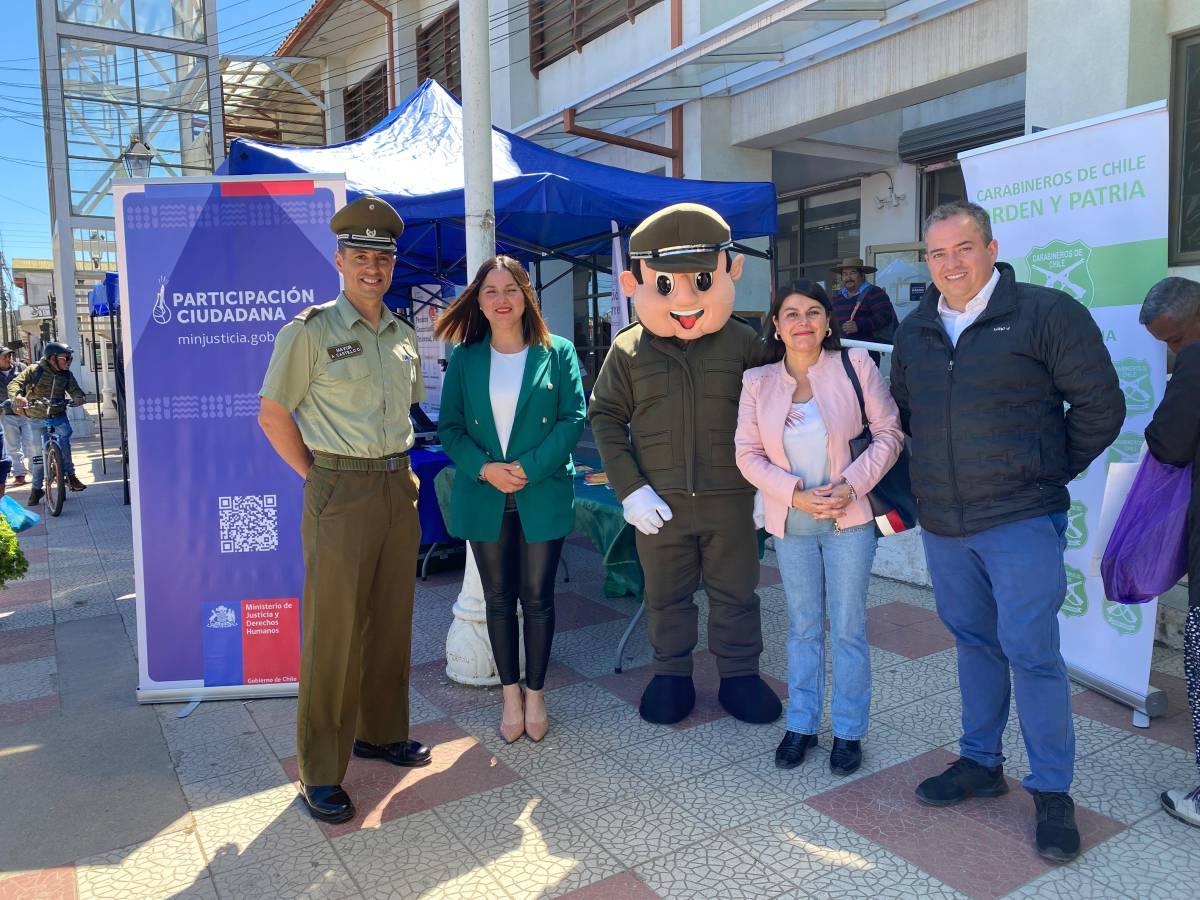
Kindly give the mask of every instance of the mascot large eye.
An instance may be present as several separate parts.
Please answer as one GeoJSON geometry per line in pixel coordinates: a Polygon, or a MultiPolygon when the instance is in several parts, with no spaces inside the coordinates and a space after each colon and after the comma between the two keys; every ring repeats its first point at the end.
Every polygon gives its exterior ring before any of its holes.
{"type": "Polygon", "coordinates": [[[674,281],[672,276],[667,274],[657,274],[656,287],[659,294],[663,296],[668,296],[674,291],[674,281]]]}
{"type": "Polygon", "coordinates": [[[699,292],[704,292],[711,288],[713,281],[713,277],[711,272],[701,272],[696,275],[695,280],[696,287],[699,292]]]}

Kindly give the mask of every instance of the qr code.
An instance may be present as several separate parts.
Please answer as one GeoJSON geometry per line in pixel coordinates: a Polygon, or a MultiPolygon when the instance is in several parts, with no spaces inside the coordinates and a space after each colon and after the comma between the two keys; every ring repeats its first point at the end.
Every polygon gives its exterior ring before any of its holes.
{"type": "Polygon", "coordinates": [[[227,553],[266,552],[278,549],[278,527],[276,494],[260,495],[226,496],[219,498],[220,552],[227,553]]]}

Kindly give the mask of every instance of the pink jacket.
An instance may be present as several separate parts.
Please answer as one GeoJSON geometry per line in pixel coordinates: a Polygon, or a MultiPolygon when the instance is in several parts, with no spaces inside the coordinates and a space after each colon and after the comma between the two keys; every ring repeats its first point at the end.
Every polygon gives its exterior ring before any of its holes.
{"type": "MultiPolygon", "coordinates": [[[[807,373],[817,405],[828,430],[829,471],[832,484],[844,479],[853,487],[859,499],[849,505],[837,524],[843,529],[871,522],[872,514],[866,496],[897,460],[903,445],[898,409],[878,369],[864,349],[849,349],[850,360],[862,385],[866,412],[873,438],[869,450],[851,462],[848,442],[859,434],[863,425],[857,398],[837,351],[825,351],[807,373]]],[[[783,445],[784,422],[790,408],[796,383],[781,361],[744,372],[735,442],[737,464],[744,477],[763,492],[766,531],[782,537],[794,488],[806,488],[792,472],[783,445]]]]}

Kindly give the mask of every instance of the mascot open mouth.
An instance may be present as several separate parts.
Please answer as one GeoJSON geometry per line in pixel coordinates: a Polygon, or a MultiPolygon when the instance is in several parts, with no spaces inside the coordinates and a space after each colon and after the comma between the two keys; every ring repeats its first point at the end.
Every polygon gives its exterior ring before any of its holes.
{"type": "Polygon", "coordinates": [[[698,320],[704,313],[704,307],[689,311],[671,311],[669,315],[684,328],[689,329],[693,328],[698,320]]]}

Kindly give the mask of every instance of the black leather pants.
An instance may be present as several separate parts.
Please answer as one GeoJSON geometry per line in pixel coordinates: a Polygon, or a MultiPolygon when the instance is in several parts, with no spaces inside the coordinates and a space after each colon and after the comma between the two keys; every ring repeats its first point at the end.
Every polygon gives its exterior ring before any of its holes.
{"type": "Polygon", "coordinates": [[[516,684],[520,678],[517,603],[520,598],[524,621],[524,640],[526,663],[526,685],[531,690],[543,690],[554,631],[554,583],[564,539],[533,543],[526,543],[516,505],[505,507],[498,541],[471,543],[482,583],[486,607],[487,628],[501,684],[516,684]]]}

